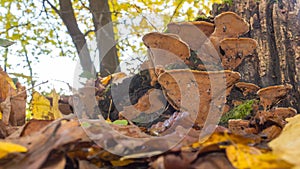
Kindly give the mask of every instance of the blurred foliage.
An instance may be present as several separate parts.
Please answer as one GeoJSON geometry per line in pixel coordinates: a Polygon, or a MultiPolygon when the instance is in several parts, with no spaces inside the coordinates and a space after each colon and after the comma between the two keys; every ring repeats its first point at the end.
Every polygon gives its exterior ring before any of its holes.
{"type": "MultiPolygon", "coordinates": [[[[73,58],[77,57],[76,50],[70,36],[66,35],[67,30],[57,13],[53,9],[50,4],[52,4],[55,8],[60,9],[58,0],[46,0],[42,1],[26,0],[0,0],[0,37],[14,41],[16,44],[10,50],[0,49],[2,54],[0,60],[1,65],[10,73],[16,73],[13,75],[25,79],[33,88],[36,78],[33,78],[39,70],[32,70],[32,65],[37,63],[44,57],[54,57],[65,56],[73,58]],[[13,71],[16,67],[25,69],[21,74],[13,71]],[[10,61],[11,56],[17,57],[17,60],[10,61]]],[[[146,49],[143,45],[141,38],[145,33],[152,31],[164,31],[168,23],[176,21],[185,21],[194,20],[199,14],[209,14],[210,8],[213,3],[221,3],[223,0],[213,0],[209,1],[203,0],[168,0],[164,1],[152,0],[136,0],[131,2],[118,0],[109,0],[109,4],[114,24],[114,30],[116,38],[118,42],[117,47],[119,51],[120,60],[123,61],[123,67],[126,66],[127,72],[133,73],[136,69],[145,59],[146,49]]],[[[74,13],[81,31],[85,33],[87,39],[91,40],[95,34],[92,30],[94,29],[88,0],[73,0],[72,2],[74,13]]]]}

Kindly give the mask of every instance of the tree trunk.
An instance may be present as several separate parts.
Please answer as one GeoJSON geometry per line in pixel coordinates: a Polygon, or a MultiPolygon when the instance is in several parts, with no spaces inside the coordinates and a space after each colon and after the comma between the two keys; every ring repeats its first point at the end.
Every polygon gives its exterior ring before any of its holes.
{"type": "Polygon", "coordinates": [[[113,27],[111,16],[111,11],[110,13],[109,7],[108,0],[89,0],[91,13],[92,13],[94,26],[95,26],[96,34],[97,45],[99,53],[100,63],[100,72],[102,76],[104,76],[120,71],[119,67],[119,60],[118,60],[116,44],[114,36],[113,27]]]}
{"type": "Polygon", "coordinates": [[[77,23],[72,5],[71,1],[69,0],[59,0],[60,9],[59,13],[58,13],[61,18],[63,22],[66,26],[69,33],[76,48],[80,61],[83,71],[94,73],[95,70],[90,56],[90,53],[86,44],[86,40],[84,35],[80,30],[77,23]]]}
{"type": "MultiPolygon", "coordinates": [[[[274,0],[262,0],[258,1],[254,0],[233,0],[232,6],[224,5],[219,6],[215,4],[213,11],[214,16],[226,10],[236,12],[250,23],[250,31],[248,36],[257,40],[258,44],[257,52],[259,61],[255,60],[252,61],[258,63],[250,63],[250,65],[243,65],[239,70],[242,75],[247,74],[246,72],[251,71],[248,74],[255,74],[254,66],[250,66],[255,65],[259,67],[259,73],[261,77],[262,87],[285,83],[289,83],[293,86],[293,90],[285,103],[286,106],[291,106],[295,108],[300,112],[300,92],[299,94],[300,86],[300,38],[300,2],[295,0],[278,0],[277,2],[274,0]]],[[[253,75],[250,80],[246,78],[251,82],[256,79],[253,75]]]]}

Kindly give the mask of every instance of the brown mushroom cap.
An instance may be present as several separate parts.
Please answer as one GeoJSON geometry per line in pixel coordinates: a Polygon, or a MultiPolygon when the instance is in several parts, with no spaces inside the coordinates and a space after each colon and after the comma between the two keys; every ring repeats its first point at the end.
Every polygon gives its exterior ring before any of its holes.
{"type": "Polygon", "coordinates": [[[190,22],[172,23],[168,24],[168,28],[167,30],[168,32],[173,33],[179,35],[179,37],[189,45],[192,50],[196,50],[200,48],[201,48],[202,45],[214,31],[214,24],[202,21],[193,21],[195,22],[190,22]]]}
{"type": "Polygon", "coordinates": [[[155,67],[159,65],[165,66],[174,63],[182,63],[190,57],[190,50],[188,45],[180,39],[177,35],[173,34],[166,34],[155,32],[154,32],[146,34],[143,38],[143,41],[145,45],[149,48],[149,56],[153,63],[155,67]]]}
{"type": "Polygon", "coordinates": [[[223,35],[227,37],[238,37],[243,34],[248,32],[249,30],[249,24],[242,18],[235,13],[233,12],[225,12],[215,17],[214,21],[215,25],[215,30],[213,34],[216,35],[223,35]]]}
{"type": "Polygon", "coordinates": [[[292,87],[292,85],[288,84],[284,85],[270,86],[269,87],[263,88],[259,90],[258,90],[257,94],[259,95],[260,99],[260,103],[264,108],[266,110],[270,108],[275,104],[279,102],[281,99],[285,98],[289,91],[291,91],[292,87]]]}
{"type": "Polygon", "coordinates": [[[220,45],[221,49],[225,52],[225,56],[221,56],[223,67],[224,65],[224,69],[232,70],[239,66],[244,58],[244,57],[252,54],[258,45],[256,40],[249,38],[224,38],[220,43],[220,45]]]}
{"type": "MultiPolygon", "coordinates": [[[[148,114],[156,113],[165,108],[165,104],[166,100],[163,101],[161,98],[163,97],[163,93],[159,90],[155,89],[151,89],[147,91],[147,93],[141,97],[135,105],[127,106],[125,106],[123,112],[120,114],[127,119],[132,120],[141,114],[141,113],[148,114]]],[[[156,115],[159,116],[159,114],[156,115]]]]}
{"type": "MultiPolygon", "coordinates": [[[[196,119],[196,124],[203,125],[205,121],[210,109],[210,105],[218,106],[224,103],[225,99],[220,102],[219,97],[222,97],[222,90],[226,96],[227,95],[232,86],[239,80],[240,74],[236,72],[228,71],[216,71],[214,72],[198,71],[183,69],[179,69],[175,70],[170,70],[163,73],[158,77],[158,81],[161,85],[163,89],[165,95],[168,101],[175,109],[187,111],[193,115],[196,119]],[[211,104],[212,101],[215,104],[211,104]]],[[[222,115],[222,110],[220,112],[222,115]]]]}
{"type": "Polygon", "coordinates": [[[284,119],[292,117],[296,115],[297,113],[297,112],[294,108],[288,107],[289,108],[283,107],[278,107],[270,111],[274,114],[274,115],[279,117],[283,119],[284,121],[284,119]]]}
{"type": "Polygon", "coordinates": [[[246,21],[236,14],[232,12],[225,12],[215,17],[214,21],[215,25],[215,29],[211,36],[210,35],[210,39],[216,50],[217,49],[218,50],[220,46],[220,41],[224,39],[225,38],[237,38],[241,35],[248,32],[249,30],[249,25],[246,21]]]}
{"type": "Polygon", "coordinates": [[[243,82],[239,82],[234,85],[239,88],[239,89],[243,91],[244,96],[245,96],[250,93],[256,93],[260,88],[260,87],[254,84],[250,83],[243,82]]]}

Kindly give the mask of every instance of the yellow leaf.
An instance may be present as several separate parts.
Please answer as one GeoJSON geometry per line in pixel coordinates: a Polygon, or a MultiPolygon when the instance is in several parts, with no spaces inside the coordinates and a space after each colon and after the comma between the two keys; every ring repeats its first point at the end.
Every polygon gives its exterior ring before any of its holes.
{"type": "Polygon", "coordinates": [[[0,141],[0,159],[4,157],[10,153],[21,152],[27,152],[27,148],[17,144],[6,142],[4,142],[0,141]]]}
{"type": "Polygon", "coordinates": [[[42,95],[37,92],[34,92],[32,98],[31,105],[31,109],[33,114],[33,118],[35,119],[44,120],[52,120],[57,119],[62,117],[62,115],[60,111],[58,106],[59,96],[54,89],[50,94],[50,97],[52,97],[52,107],[49,100],[42,95]]]}
{"type": "Polygon", "coordinates": [[[119,167],[126,166],[134,162],[133,160],[111,160],[110,163],[115,167],[119,167]]]}
{"type": "Polygon", "coordinates": [[[59,109],[59,102],[58,104],[60,96],[56,93],[55,89],[53,89],[50,94],[50,98],[51,96],[53,100],[52,101],[51,113],[53,114],[55,120],[56,119],[64,117],[62,115],[62,114],[59,109]]]}
{"type": "Polygon", "coordinates": [[[284,160],[299,167],[300,167],[300,162],[298,159],[300,156],[300,148],[299,150],[300,144],[300,129],[299,131],[300,125],[300,115],[299,115],[294,116],[294,117],[286,119],[288,122],[283,129],[283,130],[279,136],[273,140],[268,144],[272,149],[274,153],[284,160]]]}
{"type": "Polygon", "coordinates": [[[107,85],[109,84],[111,80],[116,81],[126,76],[126,74],[122,72],[117,72],[119,73],[115,73],[111,75],[109,75],[105,77],[101,80],[101,83],[106,86],[107,85]]]}
{"type": "Polygon", "coordinates": [[[233,144],[240,143],[238,144],[243,144],[247,145],[248,144],[252,144],[256,142],[257,141],[250,138],[246,138],[242,136],[237,135],[226,132],[216,132],[211,135],[202,139],[197,143],[195,143],[191,146],[194,148],[203,147],[212,145],[217,144],[224,145],[224,143],[226,143],[225,145],[233,144]]]}
{"type": "Polygon", "coordinates": [[[267,153],[263,154],[260,150],[254,147],[249,146],[241,144],[233,144],[235,145],[231,145],[226,148],[226,153],[228,158],[232,165],[236,168],[254,168],[252,169],[261,168],[290,168],[293,166],[292,165],[284,161],[279,159],[278,156],[275,155],[271,153],[267,153]]]}
{"type": "Polygon", "coordinates": [[[2,113],[0,109],[0,120],[2,120],[2,113]]]}
{"type": "Polygon", "coordinates": [[[9,83],[12,88],[16,90],[16,87],[12,79],[8,76],[5,77],[7,78],[5,78],[8,83],[9,83]]]}
{"type": "Polygon", "coordinates": [[[45,120],[45,119],[49,120],[53,120],[54,119],[53,115],[51,118],[51,110],[50,101],[42,95],[39,93],[35,91],[32,96],[31,106],[32,114],[33,112],[33,117],[34,119],[45,120]]]}

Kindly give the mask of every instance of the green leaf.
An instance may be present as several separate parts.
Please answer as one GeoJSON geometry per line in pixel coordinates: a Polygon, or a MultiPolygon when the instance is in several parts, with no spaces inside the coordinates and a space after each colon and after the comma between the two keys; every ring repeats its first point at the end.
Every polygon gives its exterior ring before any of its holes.
{"type": "Polygon", "coordinates": [[[128,121],[126,120],[116,120],[111,124],[124,125],[128,125],[128,121]]]}
{"type": "Polygon", "coordinates": [[[8,47],[14,44],[15,42],[10,41],[5,39],[0,38],[0,46],[4,47],[8,47]]]}

